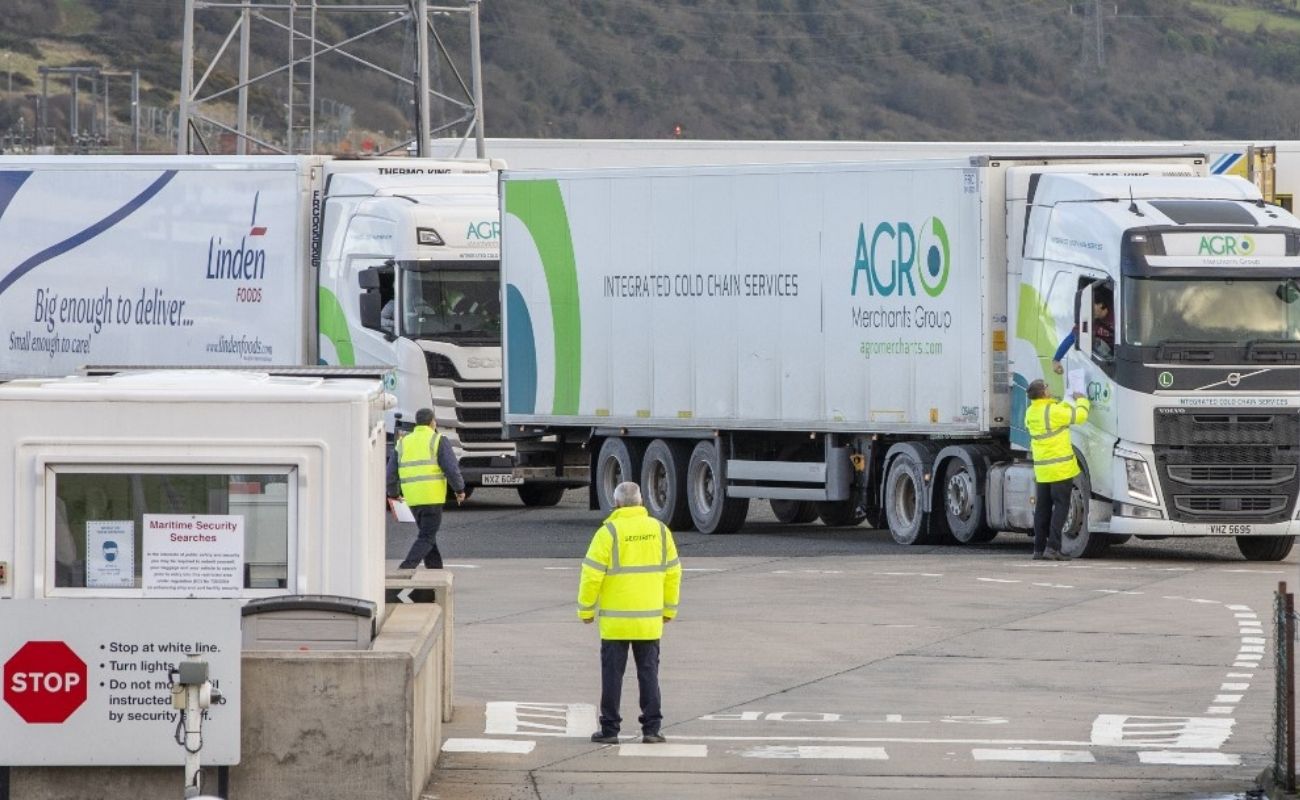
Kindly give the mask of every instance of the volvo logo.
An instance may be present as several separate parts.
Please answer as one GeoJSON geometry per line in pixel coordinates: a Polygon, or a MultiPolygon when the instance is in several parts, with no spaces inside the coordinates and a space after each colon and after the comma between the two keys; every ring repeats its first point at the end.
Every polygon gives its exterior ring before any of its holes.
{"type": "Polygon", "coordinates": [[[1234,372],[1227,375],[1226,381],[1229,386],[1234,388],[1238,386],[1241,380],[1241,374],[1238,372],[1234,372]]]}

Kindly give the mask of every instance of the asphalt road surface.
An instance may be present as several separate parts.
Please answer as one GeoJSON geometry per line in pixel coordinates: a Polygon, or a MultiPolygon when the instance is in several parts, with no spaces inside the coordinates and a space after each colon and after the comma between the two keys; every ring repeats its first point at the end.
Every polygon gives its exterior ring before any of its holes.
{"type": "MultiPolygon", "coordinates": [[[[1280,563],[1246,563],[1231,540],[1137,542],[1111,549],[1102,559],[1062,563],[1030,561],[1028,537],[1006,534],[982,546],[903,548],[881,531],[780,525],[760,503],[744,533],[723,536],[677,533],[685,571],[681,615],[665,631],[662,668],[666,745],[639,744],[633,669],[625,682],[623,742],[612,747],[591,744],[600,684],[597,633],[574,615],[579,560],[600,519],[576,490],[554,509],[524,509],[508,490],[479,490],[464,509],[448,511],[439,543],[456,580],[456,711],[437,771],[423,796],[443,800],[589,798],[1166,798],[1247,798],[1269,761],[1274,677],[1270,616],[1277,581],[1298,582],[1295,555],[1280,563]]],[[[400,559],[414,534],[413,526],[390,526],[388,555],[400,559]]]]}

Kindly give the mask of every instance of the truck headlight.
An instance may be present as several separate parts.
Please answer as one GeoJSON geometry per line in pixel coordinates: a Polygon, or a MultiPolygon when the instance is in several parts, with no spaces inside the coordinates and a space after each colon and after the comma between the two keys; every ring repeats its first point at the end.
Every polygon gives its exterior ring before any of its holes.
{"type": "Polygon", "coordinates": [[[1147,519],[1164,519],[1163,511],[1158,509],[1135,505],[1127,503],[1118,503],[1116,506],[1116,513],[1120,516],[1147,519]]]}
{"type": "Polygon", "coordinates": [[[1155,505],[1157,501],[1149,469],[1145,460],[1122,457],[1125,467],[1128,493],[1135,498],[1155,505]]]}
{"type": "Polygon", "coordinates": [[[429,228],[416,228],[417,242],[420,245],[427,245],[440,246],[444,245],[444,241],[435,229],[429,228]]]}

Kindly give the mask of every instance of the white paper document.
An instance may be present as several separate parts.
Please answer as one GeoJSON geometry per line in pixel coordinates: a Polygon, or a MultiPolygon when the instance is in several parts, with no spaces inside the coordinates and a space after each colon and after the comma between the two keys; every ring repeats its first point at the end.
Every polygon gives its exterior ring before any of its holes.
{"type": "Polygon", "coordinates": [[[1068,382],[1065,399],[1072,399],[1076,393],[1086,396],[1087,393],[1085,373],[1085,369],[1070,369],[1067,374],[1068,382]]]}
{"type": "Polygon", "coordinates": [[[400,500],[390,499],[389,502],[391,512],[395,520],[399,522],[415,522],[415,519],[409,507],[405,502],[400,500]]]}

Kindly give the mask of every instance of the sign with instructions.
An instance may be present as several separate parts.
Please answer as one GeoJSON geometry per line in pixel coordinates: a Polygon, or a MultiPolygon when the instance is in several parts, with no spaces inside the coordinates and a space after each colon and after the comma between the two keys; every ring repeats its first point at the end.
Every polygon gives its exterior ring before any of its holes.
{"type": "Polygon", "coordinates": [[[203,712],[203,765],[235,765],[240,759],[240,677],[241,659],[240,602],[234,599],[168,600],[59,598],[54,600],[8,600],[0,604],[0,678],[3,682],[3,700],[0,704],[0,764],[15,766],[183,766],[186,752],[173,738],[180,712],[171,706],[170,671],[191,652],[208,662],[210,679],[224,700],[203,712]]]}
{"type": "Polygon", "coordinates": [[[244,518],[240,515],[176,515],[146,514],[143,518],[143,589],[151,596],[238,596],[243,587],[244,543],[244,518]]]}
{"type": "Polygon", "coordinates": [[[86,522],[86,575],[85,586],[93,588],[133,588],[135,584],[135,562],[134,520],[93,520],[86,522]]]}

